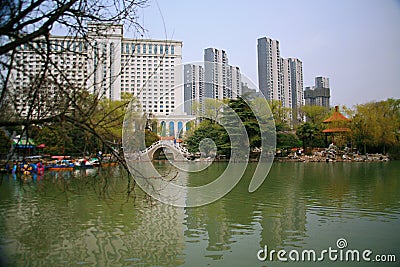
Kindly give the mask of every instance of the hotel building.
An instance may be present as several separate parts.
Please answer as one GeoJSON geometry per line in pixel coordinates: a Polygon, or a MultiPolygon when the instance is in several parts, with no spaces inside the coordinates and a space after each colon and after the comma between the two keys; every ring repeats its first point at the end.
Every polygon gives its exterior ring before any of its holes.
{"type": "MultiPolygon", "coordinates": [[[[182,75],[182,41],[166,40],[132,39],[124,38],[122,25],[89,24],[87,38],[64,36],[50,36],[51,62],[47,70],[49,80],[56,80],[58,85],[64,84],[66,88],[84,88],[99,97],[114,100],[121,100],[121,93],[131,93],[140,100],[144,111],[157,115],[167,115],[173,112],[183,114],[183,109],[176,109],[183,100],[182,75]]],[[[38,40],[31,44],[27,44],[19,47],[16,57],[15,66],[12,77],[14,91],[22,95],[25,87],[33,83],[43,70],[45,63],[40,54],[48,48],[44,40],[38,40]]]]}
{"type": "MultiPolygon", "coordinates": [[[[64,95],[83,88],[100,98],[115,100],[121,100],[124,93],[132,94],[140,101],[143,111],[160,121],[161,125],[170,125],[170,121],[176,121],[177,127],[172,124],[176,136],[190,118],[186,118],[183,108],[182,54],[182,42],[173,40],[157,40],[124,38],[122,25],[100,24],[88,24],[87,33],[84,37],[61,36],[49,35],[50,45],[43,39],[39,39],[29,44],[25,44],[17,49],[11,79],[12,92],[17,99],[17,110],[21,115],[26,116],[29,108],[29,90],[45,72],[47,84],[40,84],[40,91],[55,103],[64,95]],[[46,65],[46,59],[42,56],[49,50],[50,64],[46,65]],[[170,117],[171,115],[179,117],[178,121],[170,117]],[[60,86],[63,90],[60,95],[60,86]]],[[[42,110],[42,115],[47,111],[42,110]]]]}

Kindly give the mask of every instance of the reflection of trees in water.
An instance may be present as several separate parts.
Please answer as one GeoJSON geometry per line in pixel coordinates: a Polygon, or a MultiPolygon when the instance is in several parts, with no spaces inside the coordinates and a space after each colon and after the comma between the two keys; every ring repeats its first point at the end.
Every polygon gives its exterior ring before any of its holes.
{"type": "Polygon", "coordinates": [[[260,223],[262,227],[261,239],[260,246],[268,245],[274,248],[284,246],[284,244],[293,244],[303,239],[306,231],[306,201],[301,196],[301,192],[299,186],[303,181],[304,177],[304,165],[297,165],[291,168],[281,164],[277,164],[272,167],[264,187],[264,196],[265,202],[257,208],[261,211],[260,223]]]}
{"type": "Polygon", "coordinates": [[[284,163],[274,164],[262,189],[255,194],[263,194],[257,199],[264,199],[255,210],[261,210],[260,223],[262,227],[262,239],[260,246],[267,245],[274,248],[287,245],[295,246],[305,238],[307,218],[308,214],[317,214],[322,221],[328,221],[339,218],[357,218],[366,216],[371,217],[381,220],[385,217],[390,217],[388,208],[400,207],[398,200],[400,195],[398,188],[397,178],[400,168],[394,164],[378,163],[284,163]],[[388,212],[382,214],[383,209],[388,212]]]}
{"type": "Polygon", "coordinates": [[[352,163],[307,164],[308,174],[301,185],[301,190],[308,196],[310,201],[317,202],[322,210],[321,215],[325,217],[332,217],[337,216],[345,211],[348,216],[370,216],[372,211],[380,213],[384,210],[395,207],[400,208],[398,200],[400,195],[399,189],[398,178],[400,171],[400,166],[395,162],[366,162],[356,163],[352,163]]]}
{"type": "MultiPolygon", "coordinates": [[[[18,259],[9,264],[22,265],[31,260],[33,265],[48,265],[74,264],[80,261],[104,265],[132,265],[142,263],[149,265],[177,265],[185,263],[185,243],[207,241],[205,256],[218,259],[225,255],[217,251],[228,251],[234,248],[234,242],[240,242],[241,235],[248,235],[262,247],[267,244],[271,248],[300,245],[305,238],[307,214],[313,213],[326,220],[346,216],[357,218],[365,216],[382,220],[400,208],[398,175],[400,167],[391,163],[334,163],[275,163],[263,185],[255,192],[250,194],[247,190],[250,180],[250,173],[225,197],[211,204],[202,207],[181,209],[161,204],[156,201],[149,201],[141,191],[136,189],[136,200],[127,197],[127,180],[118,168],[111,168],[97,174],[79,175],[72,173],[47,174],[39,181],[4,178],[0,186],[0,245],[6,248],[5,252],[18,259]]],[[[212,165],[206,174],[223,172],[223,166],[212,165]]],[[[170,169],[164,166],[162,172],[169,173],[170,169]]]]}
{"type": "Polygon", "coordinates": [[[110,172],[99,173],[86,176],[81,173],[48,173],[43,181],[32,180],[25,183],[10,185],[13,181],[9,179],[7,189],[4,184],[0,187],[2,200],[12,201],[14,204],[6,210],[1,210],[0,231],[8,241],[5,253],[15,259],[9,263],[18,265],[27,264],[27,261],[36,266],[54,266],[62,264],[90,263],[101,266],[143,263],[154,265],[178,265],[183,263],[182,255],[183,245],[183,209],[176,208],[155,202],[150,203],[140,191],[136,192],[136,200],[127,199],[126,188],[126,180],[117,168],[109,168],[114,170],[110,172]]]}
{"type": "Polygon", "coordinates": [[[187,230],[185,232],[185,236],[190,240],[194,239],[197,243],[198,236],[206,235],[208,243],[206,249],[209,253],[205,256],[217,259],[222,255],[213,255],[212,251],[223,251],[231,249],[230,244],[235,241],[231,240],[232,235],[229,224],[226,220],[227,216],[225,212],[225,205],[222,201],[218,201],[202,207],[190,208],[186,208],[186,212],[187,216],[186,221],[187,230]]]}
{"type": "MultiPolygon", "coordinates": [[[[261,241],[259,245],[263,246],[267,244],[275,247],[282,246],[284,242],[301,240],[304,237],[306,220],[306,209],[305,200],[300,199],[299,185],[302,181],[303,168],[301,167],[285,175],[286,168],[282,167],[274,167],[264,184],[260,189],[253,193],[248,193],[248,186],[254,170],[255,166],[250,164],[244,178],[240,182],[228,195],[214,203],[202,207],[187,209],[187,225],[188,229],[184,235],[190,238],[204,233],[208,238],[208,243],[207,250],[211,251],[215,250],[222,251],[231,249],[231,244],[235,242],[242,235],[256,235],[260,232],[261,241]],[[287,179],[287,182],[283,183],[276,180],[287,179]]],[[[215,170],[216,174],[222,170],[215,170]]],[[[215,166],[211,166],[211,168],[220,168],[215,166]]],[[[214,258],[219,256],[212,255],[214,258]]]]}

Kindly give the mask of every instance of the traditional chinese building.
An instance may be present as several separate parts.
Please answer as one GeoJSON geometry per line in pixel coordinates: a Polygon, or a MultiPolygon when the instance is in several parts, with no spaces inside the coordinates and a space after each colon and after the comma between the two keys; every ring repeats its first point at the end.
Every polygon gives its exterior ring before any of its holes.
{"type": "Polygon", "coordinates": [[[348,133],[352,130],[349,127],[350,119],[346,118],[344,115],[339,112],[339,107],[335,105],[335,110],[331,116],[323,121],[323,123],[327,125],[327,128],[322,132],[326,134],[326,139],[327,143],[335,143],[339,146],[341,146],[346,145],[349,137],[348,133]]]}

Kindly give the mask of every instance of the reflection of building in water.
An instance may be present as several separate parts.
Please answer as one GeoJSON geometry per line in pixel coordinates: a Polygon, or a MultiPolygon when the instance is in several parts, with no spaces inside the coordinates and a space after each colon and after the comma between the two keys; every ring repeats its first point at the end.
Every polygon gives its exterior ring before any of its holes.
{"type": "MultiPolygon", "coordinates": [[[[135,206],[131,208],[127,205],[124,211],[115,211],[112,216],[125,216],[129,214],[127,218],[118,223],[118,219],[113,227],[102,226],[101,220],[93,224],[105,229],[101,229],[97,232],[93,232],[91,229],[86,230],[86,241],[90,250],[88,255],[98,255],[93,262],[101,262],[102,259],[107,259],[105,263],[115,261],[109,258],[109,254],[118,257],[118,262],[123,262],[132,261],[137,264],[170,266],[180,265],[184,263],[184,258],[181,257],[184,247],[184,209],[175,207],[158,202],[151,199],[149,202],[136,203],[143,207],[135,206]],[[104,245],[99,245],[99,240],[103,240],[104,245]],[[109,236],[103,236],[106,232],[109,236]]],[[[185,177],[180,177],[180,183],[184,184],[185,177]]],[[[171,171],[164,170],[166,173],[171,171]]]]}
{"type": "Polygon", "coordinates": [[[106,200],[99,192],[93,191],[93,186],[100,188],[104,185],[97,180],[96,184],[88,185],[89,180],[78,180],[74,176],[75,180],[68,183],[64,191],[58,181],[53,184],[51,180],[44,180],[45,184],[44,196],[40,196],[41,192],[34,194],[32,189],[36,184],[16,186],[1,196],[1,200],[5,199],[15,202],[13,216],[2,216],[0,223],[0,229],[2,233],[11,243],[4,247],[4,252],[14,258],[10,265],[20,265],[49,266],[87,264],[94,266],[157,265],[168,266],[184,264],[183,252],[184,246],[184,209],[144,200],[143,195],[138,196],[135,202],[130,199],[127,203],[126,183],[121,183],[121,179],[107,179],[108,188],[106,200]],[[74,194],[79,187],[80,194],[74,194]],[[114,192],[125,192],[118,195],[114,192]]]}
{"type": "MultiPolygon", "coordinates": [[[[185,237],[189,237],[198,235],[199,229],[203,230],[208,238],[207,251],[219,250],[218,251],[230,250],[240,235],[253,235],[260,230],[260,246],[269,245],[267,246],[277,247],[281,246],[304,236],[306,220],[306,204],[304,200],[299,197],[303,180],[304,165],[296,165],[296,168],[288,168],[279,164],[273,167],[268,177],[268,182],[269,186],[264,186],[260,188],[255,192],[251,194],[247,191],[251,176],[244,177],[233,190],[225,197],[215,202],[205,206],[193,209],[187,209],[187,225],[188,229],[185,233],[185,237]],[[287,179],[287,183],[275,182],[281,185],[278,189],[273,187],[274,179],[287,179]],[[248,199],[243,197],[248,195],[248,199]]],[[[209,172],[215,173],[215,169],[209,172]]],[[[250,168],[255,167],[255,165],[248,167],[250,168]]]]}
{"type": "Polygon", "coordinates": [[[277,164],[272,167],[268,177],[270,185],[274,183],[273,179],[286,180],[288,181],[277,190],[271,189],[265,196],[266,205],[261,208],[261,218],[260,222],[262,229],[260,246],[267,245],[274,248],[290,243],[290,240],[294,242],[304,236],[306,221],[306,200],[300,198],[300,191],[303,190],[302,186],[304,175],[304,165],[302,164],[295,165],[295,168],[286,168],[287,165],[277,164]]]}
{"type": "Polygon", "coordinates": [[[88,262],[104,263],[106,265],[111,262],[122,262],[132,261],[138,264],[171,266],[172,265],[179,265],[184,263],[184,259],[180,257],[184,248],[184,236],[183,223],[184,213],[183,208],[177,208],[157,202],[148,207],[143,207],[143,213],[137,215],[136,222],[131,224],[127,222],[123,225],[116,225],[112,228],[102,229],[100,220],[94,224],[99,225],[99,230],[94,228],[86,230],[85,234],[84,245],[88,253],[88,262]]]}
{"type": "MultiPolygon", "coordinates": [[[[197,236],[204,231],[207,237],[207,246],[205,249],[210,252],[215,251],[223,251],[231,249],[230,244],[233,242],[231,238],[233,234],[227,221],[228,215],[226,214],[225,203],[218,201],[205,206],[193,208],[186,208],[187,219],[187,229],[184,235],[188,238],[196,237],[197,236]]],[[[222,254],[215,255],[206,255],[217,260],[222,254]]]]}

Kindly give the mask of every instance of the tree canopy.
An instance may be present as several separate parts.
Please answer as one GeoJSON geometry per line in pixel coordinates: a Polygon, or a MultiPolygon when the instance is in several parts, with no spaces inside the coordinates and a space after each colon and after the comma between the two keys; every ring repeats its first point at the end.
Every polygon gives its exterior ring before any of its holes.
{"type": "Polygon", "coordinates": [[[372,102],[364,104],[360,104],[356,106],[353,112],[354,115],[351,122],[352,138],[355,145],[366,152],[369,147],[372,151],[379,150],[386,154],[388,147],[400,147],[400,99],[387,99],[386,101],[372,102]]]}

